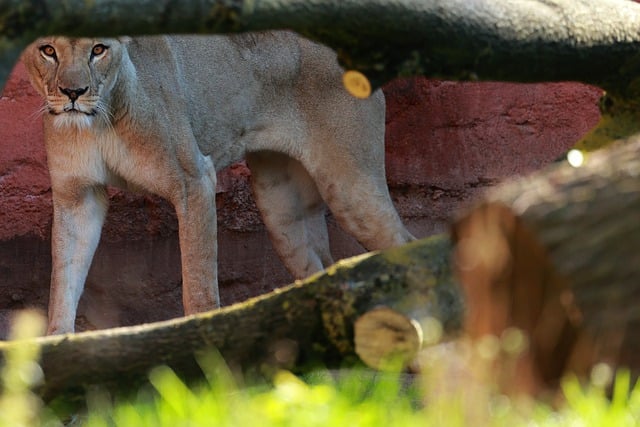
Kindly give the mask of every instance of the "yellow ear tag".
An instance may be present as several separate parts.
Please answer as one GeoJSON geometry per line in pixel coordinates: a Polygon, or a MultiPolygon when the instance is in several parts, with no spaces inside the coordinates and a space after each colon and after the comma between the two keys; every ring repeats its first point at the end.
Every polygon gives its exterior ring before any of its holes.
{"type": "Polygon", "coordinates": [[[343,83],[347,91],[353,96],[360,99],[364,99],[369,97],[371,93],[371,85],[366,76],[358,71],[352,70],[348,70],[343,75],[343,83]]]}

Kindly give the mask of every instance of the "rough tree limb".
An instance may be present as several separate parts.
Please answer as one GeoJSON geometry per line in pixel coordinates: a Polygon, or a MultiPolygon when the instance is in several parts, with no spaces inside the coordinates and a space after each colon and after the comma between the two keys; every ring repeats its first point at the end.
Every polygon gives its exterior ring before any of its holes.
{"type": "MultiPolygon", "coordinates": [[[[282,366],[299,370],[303,365],[318,361],[330,365],[354,357],[353,325],[357,317],[377,307],[385,306],[411,317],[431,316],[440,320],[448,334],[460,330],[462,310],[458,288],[453,282],[449,266],[450,245],[447,238],[437,237],[413,243],[407,246],[339,262],[324,273],[243,303],[192,317],[145,325],[38,339],[41,349],[41,363],[45,377],[45,385],[38,391],[46,398],[83,394],[86,387],[95,384],[102,384],[109,388],[130,390],[133,384],[145,378],[149,369],[160,364],[167,364],[186,377],[201,375],[194,362],[194,353],[214,347],[232,367],[244,370],[258,370],[265,366],[282,366]]],[[[0,356],[15,343],[0,342],[0,356]]]]}
{"type": "Polygon", "coordinates": [[[143,34],[188,32],[215,33],[289,28],[336,48],[345,67],[363,70],[376,86],[401,75],[425,75],[452,78],[478,78],[484,80],[541,81],[573,80],[596,84],[617,95],[638,98],[637,77],[640,73],[640,5],[626,0],[513,0],[506,2],[486,0],[224,0],[157,1],[151,0],[1,0],[0,6],[0,88],[14,63],[18,52],[36,36],[48,34],[93,35],[143,34]]]}
{"type": "Polygon", "coordinates": [[[518,372],[509,377],[519,391],[534,392],[556,384],[566,370],[585,374],[594,363],[601,361],[628,367],[640,374],[640,313],[638,309],[640,294],[640,137],[635,137],[632,141],[591,155],[584,166],[574,169],[566,163],[528,177],[493,188],[484,199],[459,218],[453,228],[453,239],[456,243],[456,271],[464,290],[466,305],[465,331],[475,340],[487,334],[500,336],[513,327],[524,330],[530,338],[529,352],[524,353],[518,363],[518,372]]]}

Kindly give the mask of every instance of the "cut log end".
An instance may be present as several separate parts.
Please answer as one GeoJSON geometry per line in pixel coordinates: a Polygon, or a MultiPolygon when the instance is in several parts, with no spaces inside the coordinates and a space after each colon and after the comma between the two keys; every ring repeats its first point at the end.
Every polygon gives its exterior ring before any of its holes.
{"type": "MultiPolygon", "coordinates": [[[[589,303],[588,287],[568,280],[559,270],[569,270],[567,265],[574,261],[569,257],[556,256],[564,244],[566,253],[584,255],[585,249],[581,239],[571,236],[571,226],[560,241],[553,246],[544,241],[550,227],[545,221],[547,216],[532,216],[524,219],[513,206],[517,200],[512,203],[481,202],[453,225],[453,239],[456,244],[455,255],[455,269],[464,291],[467,310],[464,331],[473,339],[479,340],[488,335],[500,336],[506,329],[515,328],[526,333],[530,341],[528,352],[518,365],[518,378],[528,378],[528,384],[521,384],[519,391],[535,392],[556,386],[567,370],[584,376],[598,360],[615,360],[620,346],[608,345],[602,348],[603,338],[611,336],[616,328],[605,300],[599,314],[605,314],[611,323],[600,329],[608,332],[599,335],[575,299],[589,303]],[[596,346],[593,341],[594,335],[601,344],[596,346]],[[550,251],[551,246],[556,253],[550,251]]],[[[578,236],[588,236],[588,229],[579,231],[578,236]]],[[[610,298],[615,298],[615,292],[610,292],[610,298]]],[[[579,218],[575,218],[574,227],[579,218]]]]}
{"type": "Polygon", "coordinates": [[[364,363],[375,369],[382,370],[392,370],[401,369],[409,365],[415,358],[422,345],[423,335],[422,330],[418,322],[388,307],[378,307],[365,313],[356,320],[354,328],[355,351],[364,363]]]}
{"type": "Polygon", "coordinates": [[[539,242],[536,236],[509,207],[500,203],[485,203],[479,205],[454,225],[454,239],[457,243],[455,256],[457,273],[465,293],[467,311],[464,331],[473,339],[479,340],[488,335],[500,336],[511,327],[524,331],[531,341],[529,352],[518,365],[518,378],[528,379],[514,388],[520,391],[539,390],[557,382],[566,368],[576,339],[576,332],[561,302],[561,295],[569,291],[566,283],[556,272],[546,251],[539,242]]]}

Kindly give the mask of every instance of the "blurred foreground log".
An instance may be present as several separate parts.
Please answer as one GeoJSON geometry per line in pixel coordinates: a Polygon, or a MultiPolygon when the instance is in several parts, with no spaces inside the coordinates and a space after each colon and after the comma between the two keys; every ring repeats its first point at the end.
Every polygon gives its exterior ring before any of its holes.
{"type": "MultiPolygon", "coordinates": [[[[435,237],[378,253],[364,255],[340,262],[318,275],[243,303],[195,316],[147,325],[36,339],[41,348],[41,364],[46,381],[38,391],[47,400],[57,397],[83,396],[87,387],[98,384],[112,390],[135,390],[135,385],[143,381],[151,368],[166,363],[186,379],[203,376],[193,356],[211,349],[217,350],[232,369],[258,373],[281,367],[300,372],[319,363],[326,366],[344,365],[349,360],[356,360],[353,325],[359,316],[383,306],[397,313],[397,318],[438,318],[447,332],[460,331],[462,311],[458,287],[453,283],[450,270],[450,244],[446,237],[435,237]]],[[[10,342],[0,343],[0,357],[16,343],[10,342]]],[[[406,351],[401,342],[398,349],[406,351]]],[[[389,351],[395,352],[392,342],[389,351]]]]}
{"type": "Polygon", "coordinates": [[[587,373],[594,363],[602,361],[629,367],[638,372],[640,364],[640,269],[640,137],[626,144],[592,154],[581,167],[573,168],[566,162],[531,176],[492,189],[483,199],[459,218],[453,227],[456,270],[464,291],[466,306],[465,331],[475,340],[487,335],[502,336],[514,327],[526,332],[529,338],[528,350],[520,355],[506,386],[522,392],[535,392],[557,384],[564,371],[587,373]]]}
{"type": "Polygon", "coordinates": [[[523,81],[553,81],[576,80],[599,85],[609,92],[635,99],[638,95],[637,75],[640,68],[638,48],[640,44],[640,4],[624,0],[512,0],[508,1],[468,0],[195,0],[168,1],[144,0],[2,0],[0,4],[0,90],[21,50],[36,37],[53,34],[80,36],[105,36],[174,33],[227,33],[276,29],[290,29],[336,49],[344,67],[365,72],[375,88],[396,77],[416,75],[438,76],[442,78],[523,81]]]}

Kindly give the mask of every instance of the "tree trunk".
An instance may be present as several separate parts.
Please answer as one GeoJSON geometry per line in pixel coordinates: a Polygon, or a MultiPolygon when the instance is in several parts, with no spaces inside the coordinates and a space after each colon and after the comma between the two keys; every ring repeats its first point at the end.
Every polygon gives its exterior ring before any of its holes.
{"type": "Polygon", "coordinates": [[[512,328],[522,329],[529,337],[529,351],[522,355],[518,370],[510,379],[527,378],[518,388],[522,391],[536,391],[555,384],[567,369],[584,374],[598,361],[629,367],[640,373],[640,335],[640,270],[640,157],[640,137],[632,142],[592,154],[583,166],[574,168],[565,162],[546,171],[495,188],[457,220],[453,228],[453,240],[455,244],[455,268],[464,291],[466,306],[465,330],[474,340],[488,334],[500,336],[512,328]]]}
{"type": "MultiPolygon", "coordinates": [[[[156,365],[167,364],[186,377],[201,376],[193,355],[211,348],[217,350],[231,368],[252,371],[278,366],[298,370],[318,362],[330,366],[355,358],[353,325],[358,317],[372,309],[384,306],[415,319],[427,316],[441,320],[447,334],[460,330],[462,310],[458,288],[454,285],[449,266],[450,245],[447,238],[439,237],[416,242],[403,247],[341,261],[323,273],[247,302],[191,317],[146,325],[62,336],[45,337],[37,340],[41,347],[41,363],[46,381],[39,391],[45,399],[83,392],[89,385],[102,384],[108,388],[130,390],[156,365]]],[[[8,342],[0,344],[2,354],[16,344],[8,342]]]]}
{"type": "Polygon", "coordinates": [[[466,0],[331,0],[320,1],[298,0],[192,0],[159,2],[155,0],[118,1],[110,0],[4,0],[0,5],[0,87],[2,87],[19,51],[37,36],[49,34],[65,34],[78,36],[167,33],[216,33],[288,28],[333,47],[346,67],[363,71],[376,87],[398,76],[420,75],[439,76],[444,78],[525,81],[577,80],[598,85],[613,93],[637,97],[637,85],[632,84],[639,73],[638,48],[640,41],[640,5],[626,0],[512,0],[505,2],[486,0],[470,2],[466,0]]]}

